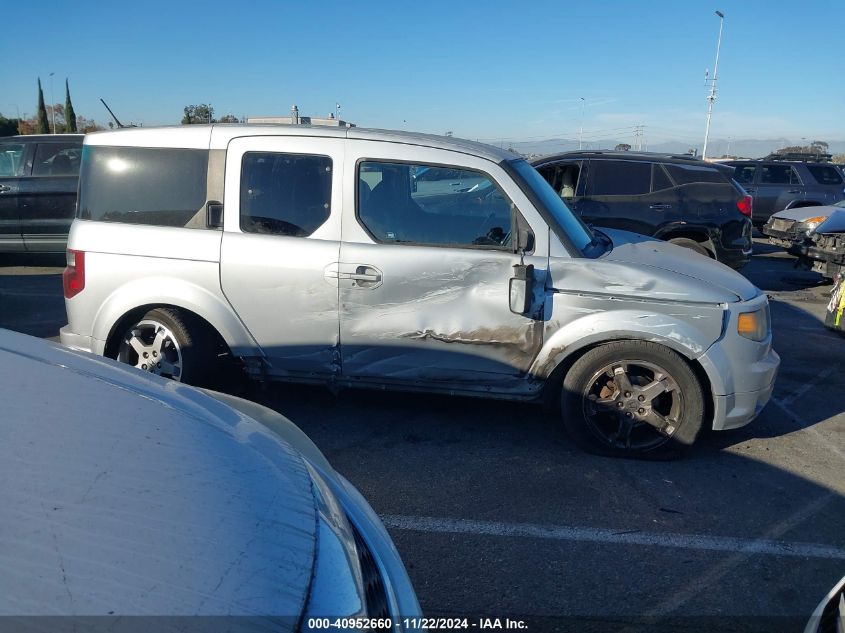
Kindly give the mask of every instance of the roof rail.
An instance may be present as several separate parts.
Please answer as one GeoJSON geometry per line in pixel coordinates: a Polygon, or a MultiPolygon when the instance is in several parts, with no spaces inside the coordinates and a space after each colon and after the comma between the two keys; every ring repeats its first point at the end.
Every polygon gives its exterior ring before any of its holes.
{"type": "Polygon", "coordinates": [[[808,162],[819,163],[832,162],[832,154],[826,153],[792,152],[786,153],[772,153],[760,160],[779,161],[808,162]]]}

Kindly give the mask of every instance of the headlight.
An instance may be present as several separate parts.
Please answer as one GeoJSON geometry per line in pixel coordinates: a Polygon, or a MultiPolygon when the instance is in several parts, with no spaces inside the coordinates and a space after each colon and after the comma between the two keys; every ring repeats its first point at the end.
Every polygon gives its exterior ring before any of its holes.
{"type": "Polygon", "coordinates": [[[795,228],[798,233],[803,233],[808,234],[814,230],[818,226],[827,219],[827,216],[817,216],[808,219],[801,222],[796,223],[795,228]]]}
{"type": "Polygon", "coordinates": [[[316,558],[305,617],[362,617],[367,615],[364,583],[353,529],[329,487],[315,469],[306,465],[313,482],[313,490],[318,512],[318,531],[316,537],[316,558]]]}
{"type": "Polygon", "coordinates": [[[739,335],[754,341],[760,342],[766,339],[769,333],[768,305],[755,311],[739,313],[737,323],[737,330],[739,335]]]}

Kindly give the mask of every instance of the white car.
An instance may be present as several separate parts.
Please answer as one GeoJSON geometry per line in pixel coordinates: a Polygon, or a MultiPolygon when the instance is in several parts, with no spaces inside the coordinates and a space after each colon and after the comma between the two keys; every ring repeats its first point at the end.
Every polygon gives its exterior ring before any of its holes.
{"type": "Polygon", "coordinates": [[[845,207],[845,199],[833,205],[821,206],[811,206],[787,209],[772,215],[763,227],[762,232],[768,237],[771,244],[785,248],[790,249],[794,246],[796,241],[800,243],[812,235],[819,226],[833,213],[845,207]]]}
{"type": "Polygon", "coordinates": [[[400,557],[379,518],[351,484],[334,471],[313,443],[288,419],[262,406],[228,395],[206,392],[119,363],[0,329],[0,393],[5,406],[0,421],[0,616],[250,616],[260,622],[271,616],[276,630],[325,629],[323,617],[346,617],[389,621],[389,630],[406,630],[398,616],[418,618],[419,606],[400,557]]]}

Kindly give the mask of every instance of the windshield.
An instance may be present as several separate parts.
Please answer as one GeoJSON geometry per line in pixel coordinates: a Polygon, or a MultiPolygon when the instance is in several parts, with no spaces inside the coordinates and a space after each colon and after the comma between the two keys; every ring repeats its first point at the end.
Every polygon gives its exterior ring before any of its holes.
{"type": "Polygon", "coordinates": [[[534,203],[543,206],[539,211],[544,215],[547,222],[554,222],[564,233],[569,242],[582,254],[594,243],[595,237],[589,227],[575,214],[570,210],[554,190],[539,173],[526,160],[518,159],[509,162],[510,166],[515,170],[520,179],[530,190],[525,192],[534,203]]]}

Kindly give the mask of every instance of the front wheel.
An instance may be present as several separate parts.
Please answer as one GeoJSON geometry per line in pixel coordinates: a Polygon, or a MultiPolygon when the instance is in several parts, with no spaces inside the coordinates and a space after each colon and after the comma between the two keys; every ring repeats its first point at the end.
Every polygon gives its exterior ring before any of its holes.
{"type": "Polygon", "coordinates": [[[132,320],[122,333],[116,359],[145,371],[170,379],[195,385],[205,385],[216,363],[217,357],[214,339],[209,334],[207,326],[176,310],[165,308],[156,308],[146,313],[138,320],[132,320]]]}
{"type": "Polygon", "coordinates": [[[698,379],[682,357],[675,352],[659,344],[643,341],[619,341],[593,348],[575,362],[564,378],[561,400],[564,425],[573,440],[588,451],[607,455],[633,457],[669,456],[692,444],[703,426],[705,412],[703,391],[698,379]]]}

